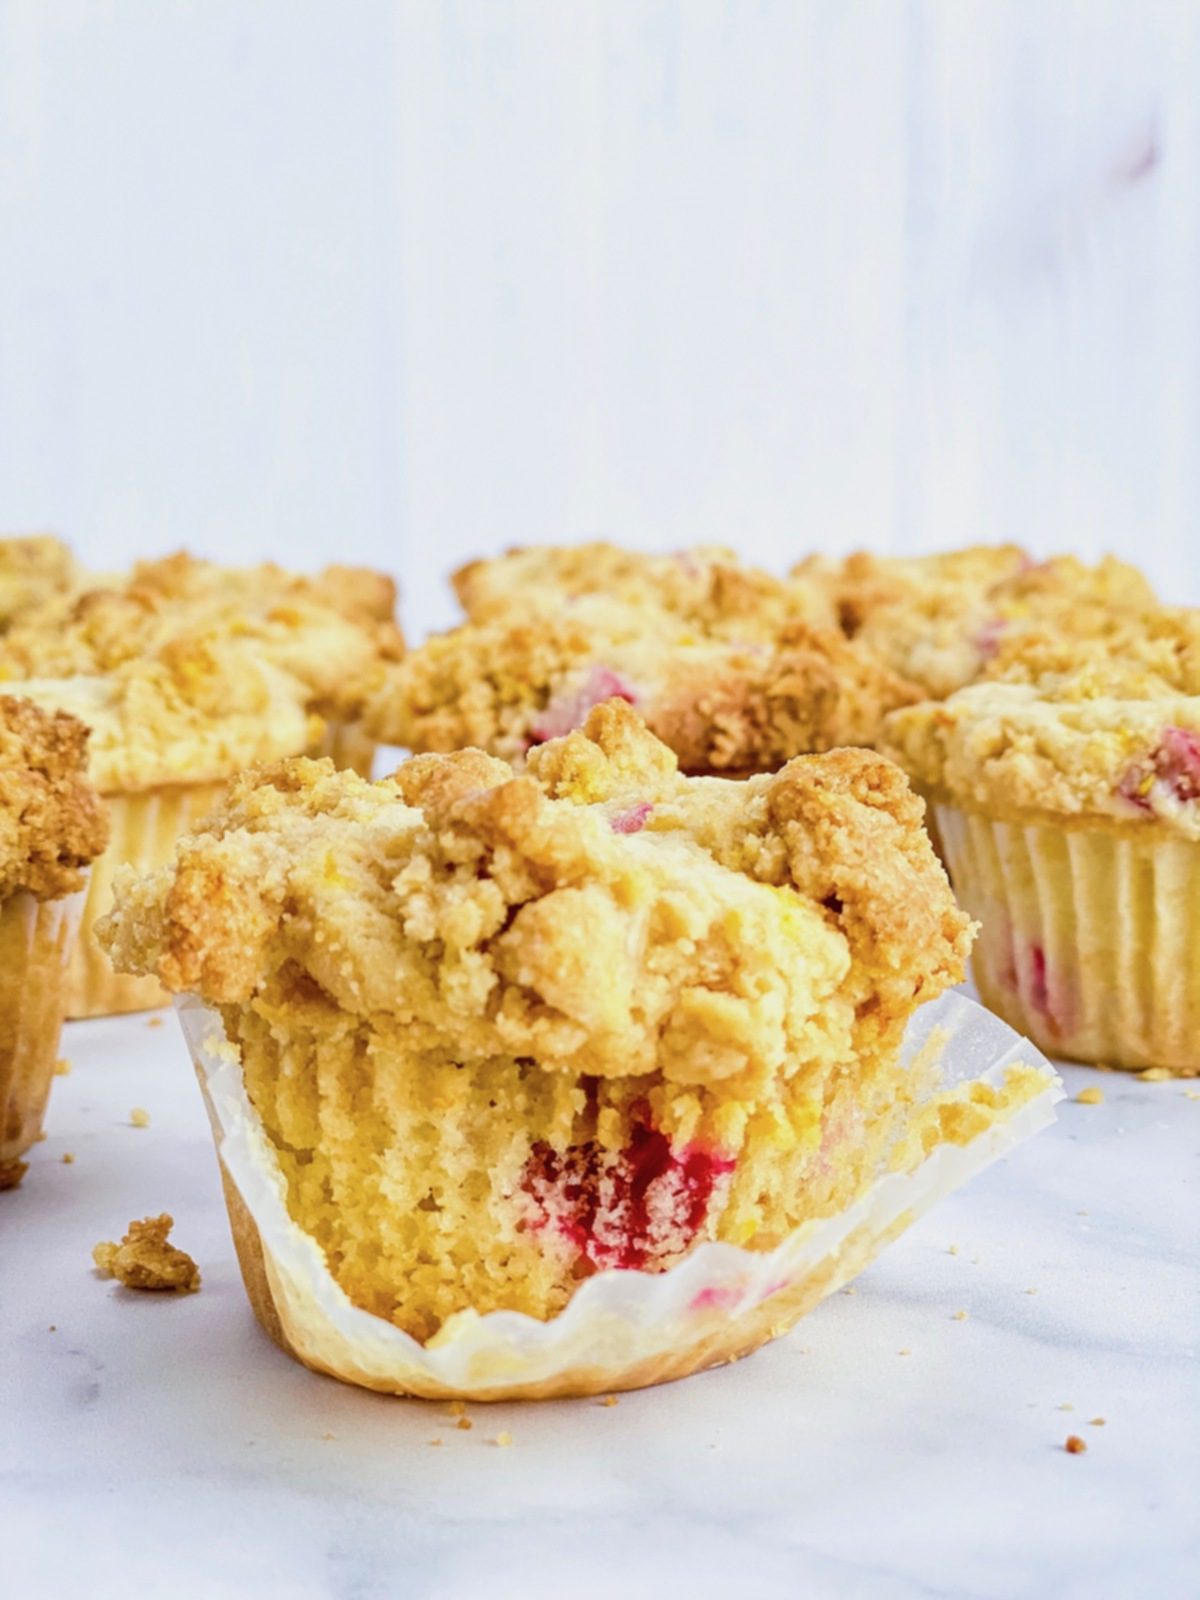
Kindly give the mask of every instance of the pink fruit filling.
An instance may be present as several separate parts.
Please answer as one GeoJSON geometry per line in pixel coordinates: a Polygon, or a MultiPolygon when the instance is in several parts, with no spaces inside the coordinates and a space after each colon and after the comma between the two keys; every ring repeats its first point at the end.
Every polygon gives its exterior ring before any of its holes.
{"type": "Polygon", "coordinates": [[[532,745],[566,735],[582,726],[593,707],[613,698],[623,699],[633,706],[638,699],[631,685],[619,674],[607,666],[596,665],[591,668],[582,684],[551,699],[530,728],[528,741],[532,745]]]}
{"type": "Polygon", "coordinates": [[[985,660],[990,659],[996,655],[1007,624],[1003,618],[995,617],[986,622],[977,632],[974,639],[975,648],[985,660]]]}
{"type": "Polygon", "coordinates": [[[687,1248],[703,1225],[714,1198],[725,1189],[735,1162],[692,1143],[674,1151],[665,1135],[647,1124],[636,1125],[630,1143],[619,1151],[605,1151],[593,1139],[559,1154],[543,1142],[533,1148],[521,1184],[537,1208],[536,1228],[553,1228],[596,1268],[655,1269],[687,1248]]]}
{"type": "Polygon", "coordinates": [[[648,802],[640,802],[626,811],[617,814],[610,819],[610,825],[613,831],[620,834],[631,834],[641,831],[654,809],[653,804],[648,802]]]}
{"type": "Polygon", "coordinates": [[[1180,802],[1190,802],[1200,798],[1200,734],[1177,726],[1169,726],[1163,730],[1158,747],[1148,760],[1136,763],[1127,770],[1117,785],[1117,793],[1141,811],[1153,810],[1151,792],[1160,784],[1171,797],[1180,802]]]}

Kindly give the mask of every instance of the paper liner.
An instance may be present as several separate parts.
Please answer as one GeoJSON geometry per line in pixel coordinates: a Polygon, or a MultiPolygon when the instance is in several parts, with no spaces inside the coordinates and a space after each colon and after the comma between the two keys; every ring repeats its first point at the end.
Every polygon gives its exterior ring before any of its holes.
{"type": "Polygon", "coordinates": [[[176,1001],[216,1138],[233,1234],[249,1298],[260,1322],[281,1347],[315,1370],[378,1391],[427,1397],[490,1400],[584,1395],[660,1383],[744,1355],[785,1331],[803,1314],[857,1273],[931,1204],[1050,1121],[1062,1090],[1053,1069],[1005,1024],[962,996],[949,995],[917,1012],[905,1037],[906,1062],[945,1035],[941,1086],[980,1078],[1000,1088],[1008,1068],[1020,1064],[1045,1071],[1045,1088],[1008,1115],[1002,1115],[967,1145],[939,1144],[913,1171],[888,1173],[840,1217],[804,1224],[771,1252],[756,1253],[722,1243],[704,1243],[666,1273],[607,1270],[584,1282],[562,1313],[546,1322],[513,1311],[460,1312],[425,1346],[388,1322],[354,1305],[329,1272],[320,1248],[287,1214],[285,1183],[277,1159],[244,1087],[237,1049],[227,1041],[219,1013],[191,996],[176,1001]]]}
{"type": "Polygon", "coordinates": [[[1200,942],[1195,933],[1200,902],[1200,844],[1165,836],[1153,827],[1062,826],[1001,821],[940,803],[936,809],[956,894],[982,928],[972,956],[973,975],[984,1003],[1054,1056],[1130,1068],[1158,1067],[1183,1076],[1200,1075],[1200,942]]]}
{"type": "Polygon", "coordinates": [[[78,940],[67,973],[66,1016],[71,1019],[127,1013],[164,1005],[171,999],[156,979],[116,974],[94,935],[94,922],[112,908],[112,882],[118,867],[130,863],[142,872],[151,872],[173,860],[177,839],[217,805],[226,787],[225,781],[167,786],[105,796],[110,820],[110,838],[105,852],[94,862],[78,940]]]}
{"type": "Polygon", "coordinates": [[[29,893],[19,893],[0,904],[0,1188],[15,1186],[24,1171],[20,1158],[40,1136],[57,1057],[65,1000],[65,973],[87,890],[42,903],[29,893]]]}
{"type": "Polygon", "coordinates": [[[308,754],[315,758],[329,757],[339,770],[352,770],[369,781],[372,777],[377,742],[365,733],[362,722],[328,720],[321,738],[309,749],[308,754]]]}

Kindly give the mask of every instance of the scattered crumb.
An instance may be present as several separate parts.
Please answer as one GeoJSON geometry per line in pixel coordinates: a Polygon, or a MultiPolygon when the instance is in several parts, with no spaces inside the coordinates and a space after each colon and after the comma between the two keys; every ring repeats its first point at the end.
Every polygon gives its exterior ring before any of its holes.
{"type": "Polygon", "coordinates": [[[1068,1402],[1063,1402],[1058,1405],[1057,1409],[1068,1412],[1073,1411],[1074,1407],[1072,1403],[1068,1402]]]}
{"type": "Polygon", "coordinates": [[[857,1291],[855,1286],[851,1285],[844,1288],[842,1292],[846,1295],[849,1296],[855,1295],[857,1291]]]}
{"type": "Polygon", "coordinates": [[[164,1026],[164,1019],[159,1015],[154,1015],[149,1018],[145,1024],[147,1028],[154,1029],[164,1026]]]}
{"type": "Polygon", "coordinates": [[[57,1332],[57,1325],[51,1324],[48,1331],[52,1333],[57,1332]]]}
{"type": "Polygon", "coordinates": [[[1025,1289],[1025,1294],[1030,1295],[1035,1295],[1040,1291],[1035,1287],[1030,1287],[1025,1289]]]}
{"type": "Polygon", "coordinates": [[[619,1403],[618,1398],[615,1394],[610,1394],[603,1397],[599,1404],[606,1407],[614,1407],[619,1403]]]}
{"type": "Polygon", "coordinates": [[[969,1315],[968,1310],[959,1310],[954,1313],[952,1319],[958,1321],[964,1321],[968,1319],[969,1315]]]}
{"type": "Polygon", "coordinates": [[[455,1424],[457,1428],[464,1431],[472,1429],[473,1423],[469,1417],[464,1416],[460,1416],[455,1424]]]}
{"type": "Polygon", "coordinates": [[[28,1169],[28,1164],[19,1160],[0,1164],[0,1191],[18,1187],[28,1169]]]}
{"type": "Polygon", "coordinates": [[[1194,1101],[1200,1101],[1200,1090],[1186,1089],[1183,1092],[1185,1097],[1194,1101]]]}
{"type": "Polygon", "coordinates": [[[1085,1217],[1091,1214],[1087,1209],[1081,1209],[1076,1212],[1077,1216],[1085,1217]]]}
{"type": "Polygon", "coordinates": [[[908,1348],[903,1348],[897,1352],[899,1356],[904,1357],[911,1355],[911,1350],[908,1348]]]}
{"type": "Polygon", "coordinates": [[[1098,1105],[1104,1103],[1104,1091],[1098,1086],[1093,1085],[1081,1089],[1075,1098],[1077,1103],[1085,1105],[1098,1105]]]}
{"type": "Polygon", "coordinates": [[[464,1402],[460,1400],[451,1401],[448,1409],[450,1417],[460,1417],[466,1415],[466,1406],[464,1402]]]}
{"type": "Polygon", "coordinates": [[[63,1164],[73,1164],[76,1160],[74,1153],[67,1151],[69,1152],[64,1152],[61,1159],[63,1164]]]}
{"type": "Polygon", "coordinates": [[[174,1219],[166,1213],[132,1222],[119,1245],[111,1241],[100,1242],[92,1249],[93,1261],[102,1274],[116,1278],[124,1287],[132,1289],[161,1290],[189,1293],[199,1289],[201,1281],[199,1270],[190,1256],[167,1242],[174,1219]]]}
{"type": "Polygon", "coordinates": [[[1066,1440],[1064,1447],[1067,1453],[1076,1454],[1085,1452],[1087,1449],[1087,1444],[1083,1439],[1076,1435],[1069,1435],[1066,1440]]]}
{"type": "Polygon", "coordinates": [[[130,1113],[130,1124],[136,1128],[146,1128],[150,1126],[150,1115],[148,1111],[141,1107],[134,1107],[130,1113]]]}
{"type": "Polygon", "coordinates": [[[335,1439],[335,1435],[331,1432],[325,1432],[322,1436],[323,1441],[332,1441],[335,1439]]]}
{"type": "Polygon", "coordinates": [[[496,1436],[495,1441],[496,1446],[503,1448],[511,1446],[513,1442],[512,1435],[506,1431],[502,1431],[496,1436]]]}
{"type": "Polygon", "coordinates": [[[64,1076],[69,1075],[72,1069],[72,1064],[67,1058],[60,1058],[55,1061],[54,1070],[54,1076],[64,1076]]]}
{"type": "Polygon", "coordinates": [[[1089,1425],[1100,1427],[1106,1425],[1106,1418],[1097,1416],[1089,1420],[1089,1425]]]}
{"type": "Polygon", "coordinates": [[[429,1440],[430,1447],[441,1447],[443,1443],[440,1437],[429,1440]]]}
{"type": "Polygon", "coordinates": [[[1141,1071],[1138,1075],[1142,1081],[1158,1082],[1170,1080],[1175,1074],[1163,1067],[1152,1067],[1141,1071]]]}
{"type": "Polygon", "coordinates": [[[953,1256],[957,1255],[959,1252],[959,1246],[956,1244],[950,1244],[947,1249],[947,1253],[953,1256]]]}

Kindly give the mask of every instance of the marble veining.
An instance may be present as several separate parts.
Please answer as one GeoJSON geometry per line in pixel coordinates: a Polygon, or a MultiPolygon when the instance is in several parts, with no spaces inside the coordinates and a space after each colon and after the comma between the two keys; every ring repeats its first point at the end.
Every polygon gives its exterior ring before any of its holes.
{"type": "Polygon", "coordinates": [[[594,1401],[471,1408],[472,1430],[457,1429],[442,1407],[361,1394],[298,1368],[259,1334],[242,1295],[200,1099],[174,1019],[130,1018],[70,1025],[63,1045],[74,1071],[55,1083],[48,1133],[22,1189],[0,1197],[0,1587],[12,1593],[467,1599],[482,1597],[836,1596],[862,1600],[1179,1597],[1200,1593],[1200,1458],[1199,1087],[1067,1068],[1068,1093],[1098,1083],[1103,1104],[1063,1103],[1058,1122],[920,1222],[851,1288],[822,1305],[792,1336],[741,1364],[607,1406],[594,1401]],[[167,1208],[205,1276],[201,1294],[178,1300],[129,1295],[90,1271],[91,1244],[119,1233],[131,1218],[167,1208]],[[129,1125],[134,1105],[150,1110],[149,1129],[129,1125]],[[1085,1455],[1064,1452],[1069,1432],[1087,1440],[1085,1455]]]}

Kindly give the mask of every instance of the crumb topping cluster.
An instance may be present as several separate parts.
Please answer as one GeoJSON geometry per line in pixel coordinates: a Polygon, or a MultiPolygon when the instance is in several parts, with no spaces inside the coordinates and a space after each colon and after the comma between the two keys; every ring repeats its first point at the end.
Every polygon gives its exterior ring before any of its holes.
{"type": "Polygon", "coordinates": [[[389,617],[394,598],[390,581],[371,573],[335,567],[315,579],[298,577],[271,566],[231,570],[181,554],[158,562],[139,564],[126,582],[47,602],[19,620],[0,642],[0,679],[41,704],[77,715],[93,729],[92,776],[103,791],[135,790],[166,783],[217,780],[253,762],[304,752],[320,733],[320,718],[354,720],[383,665],[401,652],[401,637],[389,617]]]}
{"type": "Polygon", "coordinates": [[[80,722],[64,714],[44,711],[27,700],[0,696],[0,897],[26,890],[44,901],[70,893],[82,886],[82,868],[102,851],[107,839],[107,825],[102,801],[86,780],[88,731],[80,722]]]}
{"type": "Polygon", "coordinates": [[[841,1029],[880,1030],[960,977],[970,933],[921,830],[920,805],[892,764],[861,751],[798,759],[778,774],[741,783],[680,777],[673,757],[620,700],[592,711],[585,730],[539,748],[522,776],[477,750],[415,759],[375,786],[303,760],[238,780],[208,833],[182,842],[173,867],[140,882],[126,873],[100,935],[120,970],[157,975],[168,987],[231,1003],[269,992],[328,999],[350,1015],[388,1014],[403,1021],[412,1052],[450,1053],[458,1059],[515,1056],[576,1074],[618,1078],[660,1070],[672,1081],[699,1083],[773,1072],[841,1029]]]}
{"type": "Polygon", "coordinates": [[[10,626],[18,617],[54,596],[67,592],[79,583],[81,575],[69,549],[54,537],[44,534],[19,537],[0,538],[0,631],[10,626]]]}

